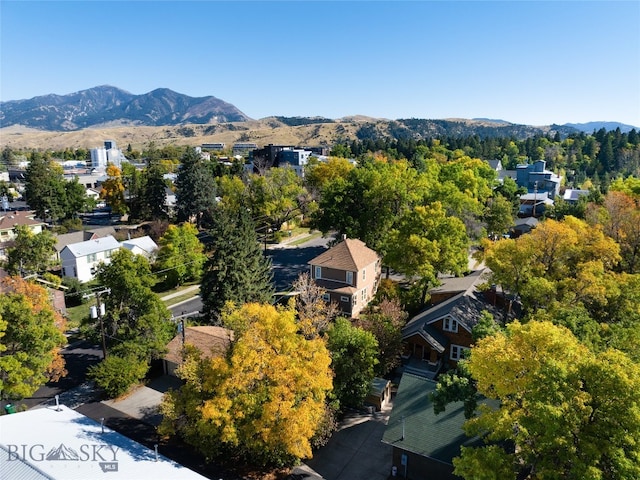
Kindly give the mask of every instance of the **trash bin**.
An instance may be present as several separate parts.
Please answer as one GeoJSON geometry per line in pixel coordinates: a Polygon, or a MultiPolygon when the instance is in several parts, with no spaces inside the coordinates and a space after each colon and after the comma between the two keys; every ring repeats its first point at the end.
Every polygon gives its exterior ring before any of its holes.
{"type": "Polygon", "coordinates": [[[8,404],[4,407],[7,414],[11,414],[16,413],[16,411],[15,406],[11,404],[8,404]]]}

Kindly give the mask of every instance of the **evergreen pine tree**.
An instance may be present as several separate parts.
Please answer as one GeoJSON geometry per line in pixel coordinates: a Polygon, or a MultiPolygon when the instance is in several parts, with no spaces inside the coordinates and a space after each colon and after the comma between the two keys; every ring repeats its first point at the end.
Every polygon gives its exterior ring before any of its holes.
{"type": "Polygon", "coordinates": [[[190,221],[195,218],[196,227],[201,227],[203,214],[211,210],[215,205],[215,197],[216,193],[215,180],[198,152],[193,147],[188,147],[181,159],[180,169],[176,181],[176,202],[178,222],[190,221]]]}
{"type": "Polygon", "coordinates": [[[149,208],[151,219],[156,220],[168,219],[165,203],[166,203],[166,184],[164,180],[164,172],[162,167],[158,161],[151,161],[146,171],[147,179],[145,187],[145,198],[149,208]]]}
{"type": "Polygon", "coordinates": [[[203,312],[213,320],[217,320],[226,302],[231,301],[239,306],[248,302],[270,303],[273,290],[271,282],[272,276],[270,262],[262,253],[253,222],[246,211],[229,211],[222,209],[216,209],[212,221],[213,225],[209,233],[213,240],[210,246],[211,254],[205,266],[201,286],[201,296],[204,304],[203,312]]]}

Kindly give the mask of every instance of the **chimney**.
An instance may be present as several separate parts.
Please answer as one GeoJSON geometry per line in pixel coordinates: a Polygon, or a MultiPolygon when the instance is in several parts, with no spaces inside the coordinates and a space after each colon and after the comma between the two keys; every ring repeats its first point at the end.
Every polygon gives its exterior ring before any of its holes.
{"type": "Polygon", "coordinates": [[[345,241],[347,239],[347,235],[346,234],[342,234],[342,241],[345,241]]]}

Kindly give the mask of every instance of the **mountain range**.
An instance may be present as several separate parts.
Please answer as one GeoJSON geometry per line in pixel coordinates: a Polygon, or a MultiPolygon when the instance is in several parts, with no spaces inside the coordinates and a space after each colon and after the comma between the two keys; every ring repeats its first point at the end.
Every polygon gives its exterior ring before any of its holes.
{"type": "Polygon", "coordinates": [[[50,94],[29,99],[0,102],[0,125],[4,127],[19,125],[49,131],[70,131],[93,127],[132,125],[132,126],[158,126],[184,124],[202,124],[246,121],[250,118],[232,105],[213,96],[196,98],[181,94],[165,88],[160,88],[141,95],[135,95],[113,86],[100,86],[65,95],[50,94]]]}
{"type": "Polygon", "coordinates": [[[320,117],[289,117],[277,116],[256,120],[250,118],[233,105],[213,96],[195,98],[162,88],[138,96],[112,86],[100,86],[65,95],[50,94],[29,99],[0,102],[0,126],[3,130],[3,144],[15,148],[35,148],[45,144],[52,148],[96,147],[106,138],[117,140],[119,144],[145,145],[152,141],[159,145],[176,142],[196,145],[207,142],[222,142],[251,141],[258,144],[277,143],[299,145],[328,145],[351,140],[375,140],[379,138],[400,138],[417,140],[442,136],[510,137],[524,139],[535,135],[558,134],[562,137],[581,131],[591,133],[602,128],[627,132],[636,127],[615,122],[593,122],[582,124],[535,126],[516,124],[504,120],[483,118],[434,120],[413,118],[392,120],[359,116],[331,119],[320,117]]]}

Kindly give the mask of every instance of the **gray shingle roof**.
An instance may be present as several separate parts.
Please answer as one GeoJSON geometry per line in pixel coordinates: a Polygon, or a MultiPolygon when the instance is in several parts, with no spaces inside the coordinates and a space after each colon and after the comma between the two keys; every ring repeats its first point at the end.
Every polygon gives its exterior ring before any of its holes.
{"type": "Polygon", "coordinates": [[[483,310],[488,310],[496,316],[498,316],[502,313],[487,301],[482,293],[476,291],[476,287],[484,278],[481,270],[469,276],[472,281],[468,285],[467,289],[445,301],[434,306],[426,309],[414,316],[405,326],[402,332],[403,338],[407,338],[412,335],[421,331],[424,326],[446,316],[451,316],[461,325],[469,331],[476,325],[483,310]]]}

